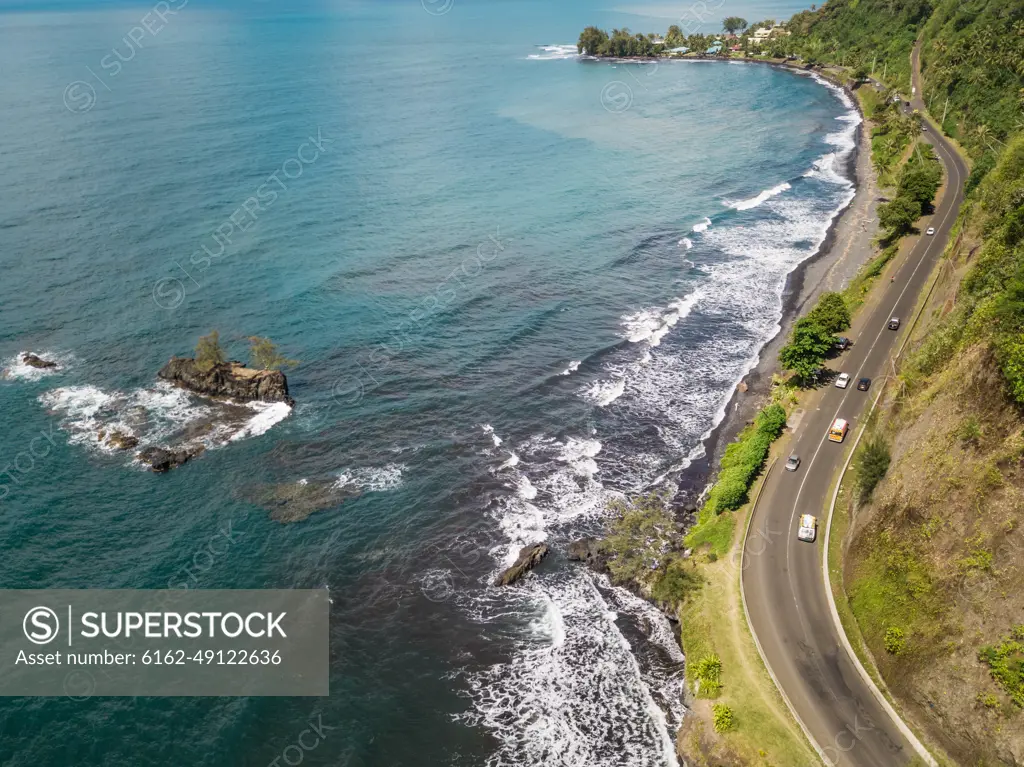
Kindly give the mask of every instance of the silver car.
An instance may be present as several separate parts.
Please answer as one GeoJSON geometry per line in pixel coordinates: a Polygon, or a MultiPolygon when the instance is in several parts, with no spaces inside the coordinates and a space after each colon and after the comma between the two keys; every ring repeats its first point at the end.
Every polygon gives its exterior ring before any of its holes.
{"type": "Polygon", "coordinates": [[[800,464],[801,460],[799,456],[793,453],[787,460],[785,464],[785,469],[788,471],[796,471],[800,464]]]}

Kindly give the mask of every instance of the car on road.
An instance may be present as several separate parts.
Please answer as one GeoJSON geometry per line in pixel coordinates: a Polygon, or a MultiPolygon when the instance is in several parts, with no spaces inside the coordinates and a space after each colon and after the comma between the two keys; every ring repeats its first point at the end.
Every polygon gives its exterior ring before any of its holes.
{"type": "Polygon", "coordinates": [[[840,351],[844,351],[848,349],[852,344],[851,340],[846,337],[838,337],[836,340],[835,347],[840,351]]]}
{"type": "Polygon", "coordinates": [[[813,542],[816,540],[817,526],[817,519],[813,515],[807,514],[802,514],[799,521],[797,536],[799,540],[807,542],[813,542]]]}
{"type": "Polygon", "coordinates": [[[849,426],[845,419],[839,418],[835,419],[828,432],[828,440],[833,442],[842,443],[848,431],[849,426]]]}
{"type": "Polygon", "coordinates": [[[935,235],[935,231],[934,227],[928,227],[926,231],[926,235],[931,236],[935,235]]]}
{"type": "Polygon", "coordinates": [[[900,319],[897,317],[892,317],[888,323],[888,329],[893,330],[898,330],[900,326],[900,319]]]}
{"type": "Polygon", "coordinates": [[[846,373],[840,373],[835,382],[835,385],[837,388],[846,389],[850,381],[850,375],[846,373]]]}
{"type": "Polygon", "coordinates": [[[793,453],[787,460],[785,464],[785,469],[788,471],[796,471],[800,464],[801,460],[799,456],[793,453]]]}
{"type": "Polygon", "coordinates": [[[856,387],[858,391],[868,391],[871,383],[871,379],[866,377],[863,377],[858,380],[856,387]]]}

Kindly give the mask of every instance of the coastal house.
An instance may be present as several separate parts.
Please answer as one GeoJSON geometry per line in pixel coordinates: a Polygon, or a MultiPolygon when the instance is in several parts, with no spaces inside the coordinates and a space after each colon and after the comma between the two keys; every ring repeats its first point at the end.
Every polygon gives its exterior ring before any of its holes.
{"type": "Polygon", "coordinates": [[[689,48],[685,46],[682,46],[670,49],[666,52],[674,54],[684,54],[689,52],[689,48]]]}
{"type": "Polygon", "coordinates": [[[758,44],[765,42],[772,38],[790,35],[790,32],[782,25],[777,24],[772,27],[763,27],[756,29],[751,37],[751,42],[758,44]]]}
{"type": "Polygon", "coordinates": [[[722,41],[717,41],[709,47],[706,52],[708,54],[718,54],[721,50],[723,46],[722,41]]]}

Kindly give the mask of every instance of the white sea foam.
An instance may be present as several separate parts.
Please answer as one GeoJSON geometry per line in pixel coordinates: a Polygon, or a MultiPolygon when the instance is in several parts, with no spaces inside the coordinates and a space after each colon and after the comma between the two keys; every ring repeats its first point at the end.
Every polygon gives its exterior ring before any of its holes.
{"type": "Polygon", "coordinates": [[[250,437],[262,435],[275,425],[289,416],[292,409],[287,403],[280,402],[274,403],[255,402],[246,404],[249,408],[255,411],[255,415],[249,420],[244,425],[240,430],[231,435],[230,441],[239,441],[250,437]]]}
{"type": "Polygon", "coordinates": [[[509,456],[499,467],[499,471],[504,469],[513,468],[519,464],[520,459],[518,455],[514,452],[510,452],[509,456]]]}
{"type": "Polygon", "coordinates": [[[621,396],[625,390],[625,378],[614,378],[614,379],[595,382],[590,388],[586,390],[585,396],[600,407],[605,407],[609,405],[621,396]]]}
{"type": "Polygon", "coordinates": [[[382,492],[392,489],[401,485],[403,480],[404,465],[394,463],[379,467],[363,467],[347,469],[341,472],[334,484],[334,488],[353,490],[364,492],[382,492]]]}
{"type": "Polygon", "coordinates": [[[517,492],[520,497],[526,500],[532,500],[536,498],[538,490],[533,486],[528,477],[524,474],[517,480],[517,492]]]}
{"type": "Polygon", "coordinates": [[[639,311],[623,316],[620,322],[624,329],[624,337],[632,343],[636,343],[647,340],[661,325],[661,318],[662,310],[658,308],[652,308],[639,311]]]}
{"type": "Polygon", "coordinates": [[[673,299],[665,308],[655,307],[624,315],[619,322],[624,329],[623,336],[632,343],[648,342],[650,346],[658,346],[663,338],[678,322],[689,314],[700,299],[700,291],[695,291],[686,297],[673,299]]]}
{"type": "Polygon", "coordinates": [[[567,376],[574,372],[578,369],[581,364],[582,360],[572,360],[564,370],[559,375],[567,376]]]}
{"type": "Polygon", "coordinates": [[[639,767],[677,767],[672,731],[678,723],[678,716],[673,710],[670,722],[656,700],[677,697],[682,675],[679,667],[646,679],[609,605],[593,577],[580,567],[559,574],[541,585],[536,578],[524,582],[517,598],[517,609],[530,617],[529,628],[512,660],[489,667],[468,680],[476,708],[462,718],[470,724],[487,728],[498,741],[498,751],[487,760],[489,767],[519,767],[523,765],[550,765],[554,767],[610,767],[617,764],[639,767]]]}
{"type": "Polygon", "coordinates": [[[482,426],[482,430],[491,437],[494,446],[497,447],[501,445],[503,440],[498,436],[494,432],[493,428],[490,424],[486,424],[482,426]]]}
{"type": "Polygon", "coordinates": [[[120,447],[110,439],[115,432],[137,439],[139,449],[149,446],[180,446],[216,449],[228,443],[264,434],[291,413],[291,407],[284,403],[249,403],[213,402],[196,397],[166,382],[160,382],[151,388],[141,388],[127,392],[107,391],[88,385],[55,388],[39,396],[39,402],[61,416],[60,428],[67,433],[69,443],[91,447],[107,453],[120,452],[120,447]]]}
{"type": "Polygon", "coordinates": [[[554,44],[537,46],[541,53],[527,55],[527,58],[533,60],[560,60],[578,58],[579,55],[575,44],[554,44]]]}
{"type": "MultiPolygon", "coordinates": [[[[829,152],[819,160],[812,195],[773,194],[758,202],[758,221],[743,226],[700,224],[701,246],[715,255],[702,264],[701,294],[676,300],[692,303],[643,310],[623,317],[623,336],[642,345],[617,347],[603,363],[605,375],[582,393],[596,403],[616,401],[610,418],[655,425],[663,446],[628,444],[591,434],[559,440],[541,435],[514,447],[522,458],[508,496],[492,512],[507,540],[494,551],[497,566],[508,566],[525,543],[570,539],[606,517],[608,501],[618,496],[601,482],[610,480],[630,493],[644,491],[704,452],[701,442],[720,421],[737,382],[757,362],[760,346],[778,331],[786,275],[818,249],[833,218],[852,198],[852,184],[837,172],[846,149],[841,138],[857,125],[846,115],[842,129],[829,139],[829,152]],[[685,345],[674,345],[668,332],[698,303],[707,323],[689,323],[685,345]],[[527,472],[532,492],[527,499],[519,490],[527,472]]],[[[538,571],[513,593],[489,591],[484,599],[501,600],[501,615],[520,615],[527,629],[512,660],[469,675],[475,709],[464,719],[487,728],[500,744],[487,765],[549,764],[557,766],[676,765],[672,736],[682,714],[682,655],[668,622],[652,606],[581,569],[538,571]],[[618,624],[638,625],[662,660],[651,663],[645,648],[639,661],[618,624]]],[[[486,624],[485,610],[474,612],[486,624]]]]}
{"type": "Polygon", "coordinates": [[[727,206],[739,211],[749,210],[758,206],[770,199],[792,188],[789,183],[783,182],[770,189],[763,191],[755,197],[745,200],[725,203],[727,206]]]}
{"type": "Polygon", "coordinates": [[[74,359],[73,354],[48,351],[39,352],[37,356],[45,360],[55,362],[58,366],[51,368],[37,368],[24,363],[24,357],[28,352],[23,351],[3,362],[3,368],[0,378],[13,380],[32,381],[37,381],[45,377],[64,372],[74,359]]]}
{"type": "Polygon", "coordinates": [[[693,242],[688,237],[684,237],[678,241],[678,245],[686,250],[690,250],[693,246],[693,242]]]}
{"type": "Polygon", "coordinates": [[[692,227],[692,231],[696,233],[702,233],[707,231],[711,227],[712,223],[711,218],[705,218],[703,222],[697,224],[692,227]]]}

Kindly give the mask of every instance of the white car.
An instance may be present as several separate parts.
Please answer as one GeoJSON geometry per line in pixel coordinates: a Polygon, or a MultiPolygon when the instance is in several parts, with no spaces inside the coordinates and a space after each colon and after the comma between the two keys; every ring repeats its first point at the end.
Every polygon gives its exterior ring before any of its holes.
{"type": "Polygon", "coordinates": [[[847,388],[850,381],[850,375],[846,373],[841,373],[837,378],[834,385],[838,388],[844,389],[847,388]]]}
{"type": "Polygon", "coordinates": [[[807,514],[803,514],[800,518],[797,536],[799,540],[807,542],[812,542],[816,541],[817,521],[813,515],[807,514]]]}
{"type": "Polygon", "coordinates": [[[926,231],[926,235],[931,236],[935,234],[935,230],[933,227],[929,227],[926,231]]]}

